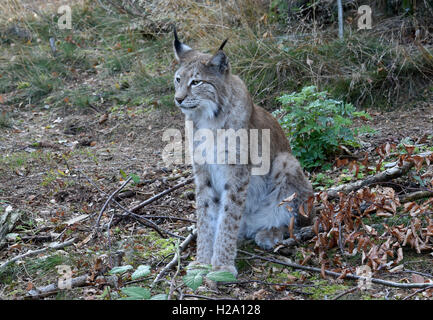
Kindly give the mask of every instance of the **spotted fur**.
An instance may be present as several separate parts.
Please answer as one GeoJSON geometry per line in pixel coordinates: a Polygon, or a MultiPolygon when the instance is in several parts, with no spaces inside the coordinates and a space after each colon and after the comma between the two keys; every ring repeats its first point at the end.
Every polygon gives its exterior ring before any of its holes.
{"type": "MultiPolygon", "coordinates": [[[[255,105],[245,85],[240,78],[231,73],[229,61],[223,50],[224,43],[214,55],[201,53],[180,42],[175,33],[174,49],[175,55],[180,65],[174,76],[175,96],[175,103],[183,112],[187,121],[192,121],[194,131],[201,129],[211,129],[216,134],[217,129],[270,129],[270,171],[263,175],[252,175],[251,170],[253,166],[250,160],[247,164],[198,164],[193,162],[196,186],[197,224],[198,231],[197,248],[197,262],[211,265],[217,270],[225,270],[236,274],[235,261],[237,239],[253,238],[259,246],[269,249],[282,240],[293,216],[298,226],[302,223],[310,223],[298,215],[299,205],[303,205],[312,192],[311,184],[305,176],[297,160],[291,155],[288,141],[278,122],[267,111],[255,105]],[[288,206],[279,204],[294,193],[298,194],[288,206]]],[[[196,141],[192,146],[192,152],[198,147],[196,141]]]]}

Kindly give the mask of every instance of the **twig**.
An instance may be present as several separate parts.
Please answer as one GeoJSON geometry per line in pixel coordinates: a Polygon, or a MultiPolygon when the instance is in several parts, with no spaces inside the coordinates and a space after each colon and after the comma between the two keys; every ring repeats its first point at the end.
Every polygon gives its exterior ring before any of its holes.
{"type": "Polygon", "coordinates": [[[433,191],[425,190],[423,191],[419,191],[403,195],[399,197],[401,203],[404,203],[420,199],[429,197],[433,197],[433,191]]]}
{"type": "MultiPolygon", "coordinates": [[[[120,216],[122,217],[129,216],[133,218],[140,223],[146,226],[147,227],[153,228],[157,233],[163,237],[164,237],[163,232],[164,232],[174,237],[183,238],[183,237],[170,233],[169,231],[163,230],[151,221],[143,217],[132,212],[126,208],[121,205],[116,199],[112,199],[113,203],[123,210],[126,214],[120,216]]],[[[89,182],[92,186],[93,186],[101,193],[108,196],[106,192],[102,190],[93,182],[91,178],[86,175],[83,171],[79,170],[79,171],[89,182]]],[[[115,225],[116,223],[114,220],[113,224],[115,225]]]]}
{"type": "Polygon", "coordinates": [[[403,300],[407,300],[419,293],[420,293],[429,289],[433,288],[433,284],[429,284],[431,285],[423,288],[421,288],[417,290],[413,293],[409,295],[402,299],[403,300]]]}
{"type": "Polygon", "coordinates": [[[113,265],[112,254],[111,256],[112,250],[111,243],[110,230],[111,224],[115,215],[114,212],[111,216],[107,229],[108,247],[108,251],[109,265],[111,266],[113,265]]]}
{"type": "Polygon", "coordinates": [[[132,176],[130,176],[120,187],[109,196],[104,205],[101,209],[96,222],[95,225],[95,229],[97,229],[99,225],[99,223],[103,213],[108,205],[112,200],[129,182],[132,178],[132,176]]]}
{"type": "Polygon", "coordinates": [[[287,286],[306,287],[310,287],[314,285],[299,284],[293,283],[278,283],[268,282],[261,280],[238,280],[240,281],[226,282],[220,282],[219,285],[239,285],[241,284],[256,283],[271,286],[287,286]]]}
{"type": "Polygon", "coordinates": [[[161,264],[168,258],[174,255],[176,253],[171,253],[169,254],[162,258],[163,259],[159,261],[155,266],[156,267],[157,267],[161,264]]]}
{"type": "Polygon", "coordinates": [[[185,218],[181,218],[172,216],[162,216],[158,215],[158,216],[151,215],[147,215],[146,218],[147,219],[164,219],[175,220],[188,222],[192,223],[196,223],[196,220],[189,219],[185,218]]]}
{"type": "Polygon", "coordinates": [[[433,275],[431,274],[424,273],[412,270],[405,269],[403,270],[402,271],[402,272],[411,273],[417,274],[428,278],[433,279],[433,275]]]}
{"type": "Polygon", "coordinates": [[[164,232],[165,233],[173,237],[184,239],[184,237],[180,236],[169,231],[161,228],[154,223],[150,220],[142,216],[129,211],[121,206],[120,206],[123,211],[124,209],[125,213],[125,214],[119,216],[124,217],[130,217],[132,218],[141,224],[147,227],[149,227],[155,230],[161,237],[165,238],[164,232]]]}
{"type": "Polygon", "coordinates": [[[360,289],[356,286],[339,294],[333,298],[333,300],[337,300],[345,295],[355,291],[358,289],[360,289]]]}
{"type": "MultiPolygon", "coordinates": [[[[201,295],[189,294],[183,294],[183,297],[191,297],[203,299],[208,300],[226,300],[225,298],[221,299],[219,298],[215,298],[201,295]]],[[[234,299],[229,299],[232,300],[234,299]]]]}
{"type": "MultiPolygon", "coordinates": [[[[372,282],[377,284],[399,288],[409,289],[414,288],[424,288],[432,285],[430,283],[399,283],[380,279],[374,278],[369,278],[361,276],[351,274],[347,274],[343,277],[350,280],[368,280],[372,282]]],[[[246,251],[238,250],[240,252],[247,254],[256,258],[262,260],[282,265],[294,268],[308,271],[313,272],[321,273],[323,271],[319,268],[305,266],[293,263],[286,262],[278,260],[255,255],[246,251]]],[[[344,275],[341,273],[331,271],[324,270],[325,274],[334,277],[341,277],[344,275]]]]}
{"type": "Polygon", "coordinates": [[[180,255],[195,238],[196,238],[197,234],[197,229],[194,229],[190,235],[179,245],[179,249],[176,253],[173,258],[159,273],[153,282],[152,287],[159,281],[165,273],[173,267],[175,266],[178,261],[178,258],[180,255]]]}
{"type": "Polygon", "coordinates": [[[134,212],[151,203],[172,192],[184,186],[193,182],[195,178],[189,178],[183,182],[176,185],[150,198],[130,209],[129,211],[134,212]]]}
{"type": "MultiPolygon", "coordinates": [[[[58,286],[58,283],[54,283],[43,287],[31,289],[27,294],[27,298],[37,299],[39,298],[46,297],[46,296],[54,294],[61,290],[58,286]]],[[[87,283],[87,279],[88,281],[89,274],[85,274],[85,275],[74,278],[72,278],[70,284],[70,288],[74,287],[78,287],[85,286],[87,283]]]]}
{"type": "Polygon", "coordinates": [[[11,263],[24,258],[28,256],[38,254],[46,251],[50,249],[58,249],[63,248],[72,244],[75,240],[75,238],[73,238],[69,240],[62,243],[52,245],[41,249],[35,250],[30,250],[27,252],[23,254],[17,256],[5,262],[1,265],[0,266],[0,270],[1,270],[11,263]]]}
{"type": "Polygon", "coordinates": [[[141,220],[145,221],[144,225],[152,228],[158,232],[164,238],[163,232],[171,236],[179,238],[184,239],[183,237],[172,233],[166,230],[162,230],[155,224],[149,219],[135,213],[139,209],[151,203],[172,192],[194,181],[194,178],[190,178],[185,181],[174,186],[150,198],[130,209],[127,209],[122,206],[116,201],[114,201],[121,209],[125,211],[126,214],[122,216],[129,216],[141,223],[140,219],[141,220]]]}
{"type": "Polygon", "coordinates": [[[170,300],[173,293],[175,289],[175,280],[180,270],[180,262],[179,245],[179,241],[177,241],[176,246],[176,254],[178,258],[177,261],[177,268],[176,272],[172,278],[170,285],[169,293],[167,297],[167,300],[170,300]]]}
{"type": "Polygon", "coordinates": [[[50,241],[54,238],[53,237],[52,235],[30,235],[26,236],[20,236],[19,239],[23,241],[30,242],[39,242],[50,241]]]}

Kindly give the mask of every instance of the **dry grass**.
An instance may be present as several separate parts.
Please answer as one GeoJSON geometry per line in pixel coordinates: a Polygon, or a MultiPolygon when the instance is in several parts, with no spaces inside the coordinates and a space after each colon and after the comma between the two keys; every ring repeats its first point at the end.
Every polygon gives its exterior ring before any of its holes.
{"type": "Polygon", "coordinates": [[[222,1],[155,0],[146,3],[143,11],[153,26],[158,25],[164,34],[170,32],[172,23],[176,25],[184,41],[195,48],[206,51],[215,50],[224,39],[229,38],[229,42],[226,48],[231,59],[234,71],[243,77],[258,102],[271,107],[275,104],[275,99],[281,92],[298,90],[307,85],[313,84],[329,91],[337,98],[341,98],[363,107],[389,108],[398,106],[420,98],[420,94],[431,86],[431,77],[433,73],[433,60],[430,53],[433,42],[429,26],[420,24],[425,20],[414,18],[392,17],[377,23],[377,28],[369,32],[361,32],[356,29],[356,14],[349,12],[345,43],[336,39],[336,30],[332,27],[325,28],[306,20],[287,26],[281,24],[281,20],[277,21],[270,9],[269,1],[257,0],[222,1]],[[409,41],[411,35],[417,27],[422,35],[419,42],[409,41]],[[396,33],[396,22],[400,22],[400,30],[396,33]]]}
{"type": "MultiPolygon", "coordinates": [[[[230,39],[226,47],[234,71],[244,79],[257,102],[271,109],[276,105],[275,98],[283,93],[299,90],[306,85],[316,85],[322,90],[327,90],[335,97],[362,107],[388,108],[405,105],[410,101],[425,99],[424,92],[430,92],[433,63],[429,26],[418,25],[423,37],[416,43],[408,37],[417,23],[415,19],[391,18],[383,21],[373,30],[366,32],[357,31],[352,18],[352,24],[347,23],[345,43],[336,39],[336,29],[331,25],[326,28],[306,20],[287,26],[278,18],[267,0],[210,1],[170,0],[137,1],[127,0],[101,0],[95,1],[78,0],[66,3],[81,8],[89,8],[92,17],[88,18],[86,13],[73,19],[81,19],[79,30],[72,30],[72,36],[81,37],[85,33],[101,37],[107,29],[111,30],[111,38],[132,36],[139,40],[140,34],[148,40],[159,42],[157,47],[163,56],[161,62],[166,63],[171,60],[171,26],[176,25],[182,40],[198,50],[213,52],[225,38],[230,39]],[[401,21],[400,37],[396,36],[396,24],[401,21]],[[93,22],[87,23],[88,19],[99,22],[95,31],[93,22]],[[127,3],[135,3],[133,10],[128,9],[127,3]]],[[[8,21],[0,22],[0,26],[15,23],[23,24],[34,33],[53,31],[49,25],[41,25],[38,30],[34,30],[35,22],[29,25],[28,14],[33,15],[32,20],[38,20],[44,10],[53,10],[65,1],[52,1],[48,4],[42,1],[8,0],[0,4],[2,11],[8,12],[8,21]]],[[[129,65],[132,54],[117,52],[115,57],[108,57],[117,70],[116,65],[129,65]]],[[[106,47],[91,53],[100,60],[110,51],[106,47]]],[[[137,53],[138,60],[147,58],[150,54],[144,49],[137,53]]],[[[123,71],[143,69],[132,66],[123,71]]],[[[4,63],[11,60],[6,51],[4,63]]],[[[171,66],[167,64],[164,69],[171,70],[171,66]]],[[[103,43],[110,43],[104,38],[103,43]]]]}
{"type": "Polygon", "coordinates": [[[2,23],[6,20],[10,22],[11,21],[23,21],[30,15],[37,16],[35,15],[40,15],[41,12],[57,12],[57,9],[62,5],[67,5],[71,6],[83,4],[86,0],[48,0],[50,1],[42,0],[3,0],[0,4],[0,23],[2,23]]]}

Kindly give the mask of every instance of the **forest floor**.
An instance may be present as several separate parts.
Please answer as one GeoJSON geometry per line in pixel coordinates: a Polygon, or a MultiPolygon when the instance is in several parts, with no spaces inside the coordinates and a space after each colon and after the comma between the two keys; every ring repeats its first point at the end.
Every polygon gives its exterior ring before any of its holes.
{"type": "MultiPolygon", "coordinates": [[[[0,265],[31,250],[48,248],[42,252],[19,259],[0,269],[0,298],[5,299],[118,299],[133,295],[126,288],[144,287],[153,298],[196,299],[393,299],[432,299],[433,289],[409,289],[373,284],[366,290],[360,290],[357,281],[331,277],[319,272],[300,270],[252,257],[248,253],[277,260],[321,268],[321,256],[315,248],[316,239],[297,244],[296,248],[279,245],[273,251],[265,252],[250,242],[243,243],[236,261],[239,273],[237,283],[223,282],[216,287],[201,285],[194,291],[182,279],[186,274],[185,265],[195,258],[195,245],[193,241],[182,253],[181,268],[171,270],[152,288],[152,282],[165,265],[172,259],[182,238],[188,237],[196,219],[193,183],[187,184],[136,211],[140,215],[154,222],[157,227],[149,227],[148,223],[122,215],[126,212],[112,201],[104,206],[111,195],[131,177],[126,186],[113,198],[125,208],[130,208],[192,177],[191,167],[187,165],[165,165],[161,154],[167,143],[162,137],[166,129],[173,128],[184,132],[183,114],[169,103],[172,93],[163,91],[161,99],[155,99],[154,87],[148,97],[132,97],[134,103],[120,99],[114,104],[106,102],[101,92],[110,87],[116,97],[123,97],[121,92],[132,89],[115,78],[108,80],[97,73],[77,73],[66,85],[69,93],[84,86],[92,88],[94,100],[84,103],[86,107],[76,105],[70,96],[59,95],[56,106],[41,101],[34,103],[17,99],[28,87],[26,83],[1,95],[0,106],[4,117],[0,126],[0,214],[19,213],[13,227],[0,245],[0,265]],[[87,281],[70,289],[37,290],[56,283],[62,275],[58,266],[69,266],[73,279],[88,274],[87,281]],[[135,276],[133,272],[142,264],[151,268],[143,277],[135,276]],[[49,249],[48,245],[63,243],[71,239],[74,243],[58,249],[49,249]],[[109,275],[116,278],[111,284],[109,275]]],[[[377,132],[362,135],[362,147],[337,155],[336,159],[363,159],[365,152],[371,155],[368,165],[374,167],[379,158],[375,150],[394,144],[397,150],[404,149],[404,145],[415,145],[416,153],[433,151],[433,97],[427,92],[427,98],[410,106],[388,111],[369,109],[372,120],[354,122],[354,128],[366,123],[377,132]]],[[[407,243],[401,246],[403,258],[396,263],[374,270],[372,277],[405,284],[433,281],[433,260],[431,247],[419,253],[407,243]]],[[[317,192],[366,177],[354,175],[347,162],[339,167],[333,160],[329,170],[316,169],[308,175],[317,192]]],[[[419,172],[413,171],[388,183],[398,195],[431,188],[432,166],[426,166],[419,172]]],[[[328,249],[329,270],[354,272],[364,263],[363,251],[341,254],[339,245],[328,249]]],[[[362,219],[364,224],[379,229],[378,225],[411,227],[411,215],[400,206],[392,216],[382,216],[374,212],[362,219]]],[[[431,203],[417,201],[419,205],[427,203],[423,213],[429,222],[432,217],[431,203]]],[[[176,67],[172,63],[162,74],[170,76],[176,67]]],[[[148,292],[140,291],[143,298],[148,292]]]]}
{"type": "MultiPolygon", "coordinates": [[[[125,207],[130,208],[144,200],[177,184],[192,176],[190,166],[165,166],[160,153],[166,144],[162,139],[162,134],[167,127],[183,130],[183,116],[179,110],[138,107],[116,114],[111,112],[107,120],[101,122],[101,115],[91,110],[68,110],[67,116],[61,109],[47,111],[27,106],[22,108],[10,107],[14,124],[12,128],[4,128],[0,139],[1,205],[4,211],[8,206],[21,213],[17,226],[10,235],[0,254],[0,260],[5,261],[29,250],[44,247],[45,243],[61,242],[74,237],[74,245],[24,259],[1,274],[1,294],[5,299],[23,298],[31,288],[56,283],[59,275],[55,267],[59,265],[71,265],[74,277],[93,273],[104,274],[116,265],[112,258],[121,251],[120,265],[150,265],[154,277],[175,250],[176,239],[172,237],[163,238],[153,230],[129,218],[122,218],[110,227],[110,236],[105,232],[94,238],[88,238],[93,233],[98,215],[109,195],[119,188],[125,179],[122,173],[139,175],[139,182],[133,182],[123,189],[118,200],[125,207]],[[129,196],[122,199],[122,193],[129,196]]],[[[356,285],[355,281],[330,279],[321,279],[320,274],[297,270],[271,263],[253,260],[239,253],[239,281],[254,280],[258,282],[222,286],[217,293],[201,286],[195,293],[184,285],[179,274],[176,284],[187,295],[203,295],[214,298],[259,299],[331,299],[356,285]]],[[[430,137],[425,143],[432,148],[433,105],[426,105],[409,111],[387,112],[372,112],[373,118],[368,124],[378,132],[364,140],[372,150],[386,142],[396,143],[408,138],[414,140],[426,133],[430,137]]],[[[161,228],[186,238],[193,222],[177,220],[169,217],[195,220],[194,187],[191,183],[150,204],[138,212],[146,217],[159,216],[151,219],[161,228]]],[[[396,273],[379,272],[374,276],[390,280],[413,282],[413,274],[405,269],[432,275],[432,255],[418,254],[411,249],[405,249],[404,269],[396,273]]],[[[371,290],[351,292],[341,299],[402,299],[413,292],[374,284],[371,290]]],[[[59,291],[51,298],[64,299],[101,299],[104,285],[93,284],[85,287],[59,291]]],[[[340,167],[325,173],[328,180],[326,187],[347,176],[347,167],[340,167]]],[[[100,225],[108,224],[114,213],[123,213],[111,203],[102,216],[100,225]]],[[[168,284],[164,283],[153,289],[154,294],[167,292],[168,284]]],[[[194,256],[194,244],[185,251],[185,263],[194,256]]],[[[248,243],[243,249],[262,255],[262,250],[248,243]]],[[[348,265],[356,265],[358,257],[344,257],[348,265]]],[[[294,261],[302,260],[302,256],[293,252],[288,257],[294,261]]],[[[128,286],[130,274],[126,273],[121,286],[128,286]]],[[[275,258],[288,259],[276,253],[266,253],[275,258]]],[[[149,285],[153,278],[141,281],[142,286],[149,285]]],[[[314,182],[320,170],[310,177],[314,182]]],[[[308,244],[302,244],[303,250],[308,250],[308,244]]],[[[165,281],[170,282],[169,273],[165,281]]]]}

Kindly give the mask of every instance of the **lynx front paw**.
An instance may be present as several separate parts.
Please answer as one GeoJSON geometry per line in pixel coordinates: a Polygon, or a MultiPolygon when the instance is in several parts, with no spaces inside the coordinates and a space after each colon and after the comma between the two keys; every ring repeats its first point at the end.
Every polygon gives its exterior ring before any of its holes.
{"type": "Polygon", "coordinates": [[[196,260],[189,262],[186,268],[187,269],[205,269],[203,270],[210,268],[210,263],[204,263],[200,261],[196,260]]]}
{"type": "Polygon", "coordinates": [[[194,267],[201,265],[203,264],[196,260],[195,261],[191,261],[187,266],[187,269],[194,269],[194,267]]]}
{"type": "Polygon", "coordinates": [[[213,266],[213,271],[224,271],[229,272],[233,274],[235,278],[237,277],[238,273],[235,266],[233,265],[226,265],[224,266],[213,266]]]}

